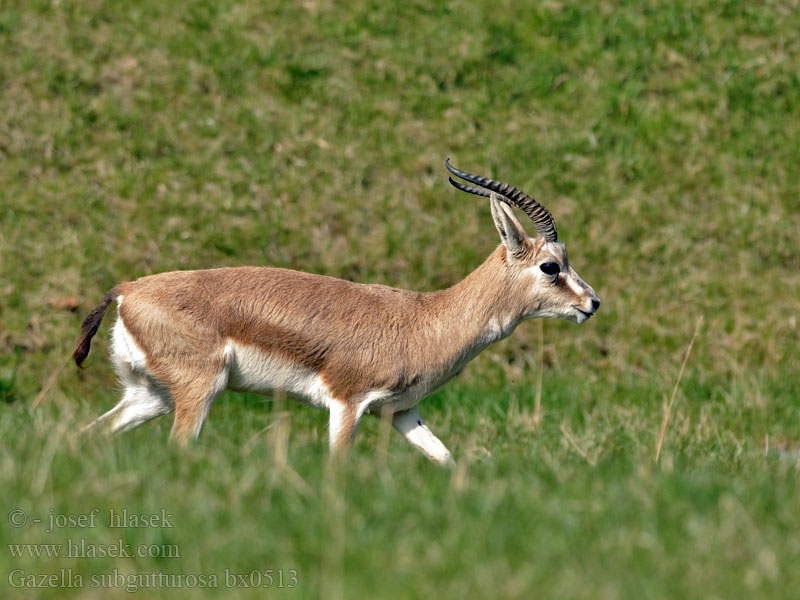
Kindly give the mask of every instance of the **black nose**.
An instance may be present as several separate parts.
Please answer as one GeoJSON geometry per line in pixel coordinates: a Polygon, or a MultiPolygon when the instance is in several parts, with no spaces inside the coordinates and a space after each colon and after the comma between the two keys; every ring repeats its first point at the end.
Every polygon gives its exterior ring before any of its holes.
{"type": "Polygon", "coordinates": [[[593,311],[596,311],[600,305],[600,300],[596,298],[594,299],[592,299],[591,304],[593,311]]]}

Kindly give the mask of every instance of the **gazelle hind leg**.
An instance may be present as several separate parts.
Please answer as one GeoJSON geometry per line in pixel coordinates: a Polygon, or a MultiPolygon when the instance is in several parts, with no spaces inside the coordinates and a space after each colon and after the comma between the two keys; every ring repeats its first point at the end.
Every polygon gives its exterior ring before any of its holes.
{"type": "Polygon", "coordinates": [[[443,466],[453,467],[455,463],[450,452],[440,440],[432,433],[423,420],[416,406],[408,410],[399,412],[394,414],[392,423],[394,427],[409,443],[417,448],[432,461],[443,466]]]}
{"type": "Polygon", "coordinates": [[[121,400],[110,410],[81,428],[80,433],[84,435],[100,428],[105,428],[108,432],[108,426],[111,425],[118,415],[125,409],[129,402],[129,398],[126,398],[127,390],[121,400]]]}
{"type": "Polygon", "coordinates": [[[122,401],[129,400],[115,420],[111,426],[111,431],[116,433],[130,430],[154,418],[170,413],[173,407],[166,393],[158,390],[153,385],[135,385],[127,388],[122,401]]]}
{"type": "Polygon", "coordinates": [[[154,418],[171,412],[172,406],[170,399],[166,393],[143,379],[135,380],[131,378],[126,381],[123,397],[116,406],[84,427],[80,432],[85,433],[100,427],[111,433],[120,433],[134,428],[154,418]]]}
{"type": "Polygon", "coordinates": [[[175,419],[170,436],[170,440],[183,445],[194,439],[198,438],[209,415],[214,402],[219,393],[224,390],[227,385],[230,367],[226,364],[221,366],[221,370],[211,375],[197,373],[192,377],[185,376],[182,382],[170,385],[170,389],[175,405],[175,419]]]}
{"type": "Polygon", "coordinates": [[[114,367],[124,388],[123,397],[112,409],[84,427],[82,433],[101,427],[109,432],[123,432],[134,428],[156,417],[169,413],[173,408],[172,401],[167,392],[154,381],[148,371],[144,354],[138,347],[128,332],[121,318],[118,318],[113,329],[111,354],[114,367]]]}

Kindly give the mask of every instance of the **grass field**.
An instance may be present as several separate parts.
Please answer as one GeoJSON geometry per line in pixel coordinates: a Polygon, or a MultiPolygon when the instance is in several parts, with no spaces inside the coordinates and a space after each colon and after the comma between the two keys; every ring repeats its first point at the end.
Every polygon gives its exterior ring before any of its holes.
{"type": "Polygon", "coordinates": [[[800,593],[800,329],[800,7],[797,2],[405,2],[131,2],[13,1],[0,3],[0,491],[3,509],[0,597],[128,597],[129,576],[163,572],[176,577],[144,590],[147,597],[428,598],[797,598],[800,593]],[[167,445],[168,417],[116,439],[79,438],[75,429],[114,404],[118,392],[107,358],[107,322],[82,373],[66,363],[84,315],[119,281],[168,270],[262,263],[427,291],[452,285],[477,266],[499,242],[485,201],[450,189],[442,162],[449,156],[460,167],[510,181],[549,206],[576,269],[604,301],[589,323],[542,322],[525,323],[509,339],[485,351],[462,375],[422,403],[422,412],[459,462],[454,472],[436,468],[393,433],[388,442],[378,420],[365,420],[347,464],[328,462],[325,414],[303,406],[227,392],[217,403],[201,440],[185,452],[167,445]],[[159,557],[19,557],[11,544],[68,544],[67,540],[103,547],[143,544],[159,557]],[[172,516],[155,527],[109,528],[109,510],[172,516]],[[77,583],[70,590],[36,587],[21,574],[55,574],[77,583]],[[50,515],[91,516],[97,521],[47,531],[50,515]],[[682,379],[677,379],[690,342],[702,318],[682,379]],[[671,397],[660,459],[655,451],[671,397]],[[541,375],[541,419],[533,412],[541,375]]]}

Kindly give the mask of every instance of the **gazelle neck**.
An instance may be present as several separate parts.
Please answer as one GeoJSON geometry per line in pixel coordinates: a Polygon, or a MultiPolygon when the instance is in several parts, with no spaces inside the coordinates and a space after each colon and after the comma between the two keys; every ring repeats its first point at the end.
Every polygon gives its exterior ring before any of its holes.
{"type": "Polygon", "coordinates": [[[510,335],[522,317],[522,307],[516,306],[514,301],[515,291],[508,279],[505,248],[501,246],[482,264],[459,283],[447,289],[424,295],[428,307],[426,329],[429,337],[428,342],[446,350],[443,360],[455,363],[461,363],[472,358],[489,345],[510,335]]]}

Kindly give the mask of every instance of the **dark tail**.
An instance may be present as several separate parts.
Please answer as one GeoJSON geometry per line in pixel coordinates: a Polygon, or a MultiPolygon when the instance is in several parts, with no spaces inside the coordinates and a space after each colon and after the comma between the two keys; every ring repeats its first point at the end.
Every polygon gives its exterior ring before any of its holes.
{"type": "Polygon", "coordinates": [[[72,356],[79,368],[83,368],[83,362],[89,354],[92,339],[96,333],[103,318],[108,305],[120,295],[115,287],[105,295],[99,305],[97,305],[85,319],[82,324],[80,337],[76,348],[72,356]]]}

